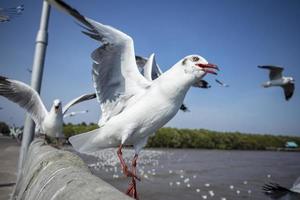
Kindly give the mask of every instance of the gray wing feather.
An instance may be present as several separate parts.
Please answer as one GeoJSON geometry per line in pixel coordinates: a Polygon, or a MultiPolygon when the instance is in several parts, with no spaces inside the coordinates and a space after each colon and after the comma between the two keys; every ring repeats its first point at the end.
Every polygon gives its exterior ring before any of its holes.
{"type": "Polygon", "coordinates": [[[267,69],[271,72],[269,72],[269,76],[270,80],[274,80],[279,79],[282,77],[282,72],[284,69],[284,68],[276,66],[270,65],[261,65],[263,66],[258,66],[258,67],[263,69],[267,69]]]}
{"type": "Polygon", "coordinates": [[[4,97],[17,104],[28,112],[34,121],[37,126],[40,126],[47,115],[48,113],[38,93],[33,89],[29,86],[22,82],[6,78],[7,77],[0,76],[0,94],[4,97]]]}
{"type": "Polygon", "coordinates": [[[154,80],[159,77],[162,73],[162,71],[157,63],[156,64],[155,55],[153,54],[151,54],[149,58],[145,58],[140,56],[136,56],[136,61],[137,65],[139,68],[141,72],[146,79],[150,81],[154,80]]]}
{"type": "Polygon", "coordinates": [[[90,93],[92,94],[85,94],[78,97],[72,100],[67,104],[63,107],[63,115],[67,112],[70,107],[81,102],[89,100],[96,98],[96,94],[94,93],[90,93]]]}
{"type": "Polygon", "coordinates": [[[284,90],[285,98],[287,101],[292,97],[294,92],[295,86],[293,83],[289,83],[289,84],[282,86],[284,90]]]}

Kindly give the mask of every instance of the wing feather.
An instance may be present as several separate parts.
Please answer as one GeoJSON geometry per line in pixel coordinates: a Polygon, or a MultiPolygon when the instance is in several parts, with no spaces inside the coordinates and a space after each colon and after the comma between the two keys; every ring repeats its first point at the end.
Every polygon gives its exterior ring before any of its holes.
{"type": "Polygon", "coordinates": [[[281,87],[284,89],[285,98],[287,101],[292,97],[294,92],[295,86],[293,83],[290,83],[281,87]]]}
{"type": "Polygon", "coordinates": [[[91,57],[94,61],[92,69],[92,75],[98,101],[99,101],[102,112],[102,124],[111,117],[117,114],[124,109],[125,109],[133,97],[144,92],[152,83],[148,81],[140,74],[136,63],[134,49],[134,44],[132,38],[126,34],[110,26],[102,24],[86,17],[81,14],[76,10],[61,0],[47,0],[50,4],[67,13],[74,17],[80,22],[87,27],[83,33],[96,40],[102,43],[102,46],[101,46],[92,52],[91,57]]]}
{"type": "Polygon", "coordinates": [[[0,76],[0,94],[4,97],[17,104],[28,112],[34,121],[37,126],[41,125],[44,119],[48,114],[48,113],[39,95],[36,91],[26,84],[19,81],[6,78],[7,77],[0,76]]]}
{"type": "Polygon", "coordinates": [[[282,78],[282,72],[284,69],[284,68],[276,66],[270,65],[261,65],[263,66],[258,66],[258,67],[263,69],[267,69],[271,72],[269,72],[269,76],[270,80],[274,80],[282,78]]]}
{"type": "Polygon", "coordinates": [[[74,105],[84,101],[90,100],[96,98],[96,94],[94,93],[90,93],[92,94],[85,94],[78,97],[72,100],[63,107],[63,116],[66,113],[71,106],[75,106],[74,105]]]}

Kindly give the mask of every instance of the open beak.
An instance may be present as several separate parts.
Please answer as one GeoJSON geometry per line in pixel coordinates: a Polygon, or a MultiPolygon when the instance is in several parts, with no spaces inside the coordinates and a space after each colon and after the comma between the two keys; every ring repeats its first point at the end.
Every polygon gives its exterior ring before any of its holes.
{"type": "Polygon", "coordinates": [[[219,69],[217,65],[209,63],[208,64],[204,64],[198,63],[200,64],[195,64],[198,66],[204,69],[202,70],[206,72],[206,73],[210,73],[216,75],[217,75],[217,72],[215,71],[219,71],[219,69]]]}
{"type": "Polygon", "coordinates": [[[60,106],[55,106],[55,112],[58,113],[59,107],[60,106]]]}

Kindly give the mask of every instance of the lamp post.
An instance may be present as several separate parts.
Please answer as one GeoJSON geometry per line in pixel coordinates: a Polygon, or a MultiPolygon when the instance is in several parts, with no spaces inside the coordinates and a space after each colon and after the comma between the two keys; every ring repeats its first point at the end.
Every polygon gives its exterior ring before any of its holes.
{"type": "MultiPolygon", "coordinates": [[[[47,44],[48,42],[48,24],[50,12],[50,6],[46,0],[44,0],[43,3],[41,18],[40,23],[40,27],[36,39],[35,52],[33,62],[31,81],[31,87],[40,93],[44,64],[47,44]]],[[[34,137],[35,124],[34,123],[29,115],[27,115],[25,122],[22,142],[20,151],[18,167],[18,181],[21,174],[24,161],[25,160],[28,148],[34,137]]]]}

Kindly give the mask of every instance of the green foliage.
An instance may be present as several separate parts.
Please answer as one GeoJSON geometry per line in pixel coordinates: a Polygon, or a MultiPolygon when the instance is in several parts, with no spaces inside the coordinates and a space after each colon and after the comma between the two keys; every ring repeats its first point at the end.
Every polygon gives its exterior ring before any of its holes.
{"type": "Polygon", "coordinates": [[[155,135],[149,138],[147,146],[150,147],[156,147],[179,148],[191,148],[214,149],[225,149],[229,150],[233,149],[240,150],[262,150],[278,148],[283,148],[287,141],[293,141],[300,145],[300,137],[286,136],[263,135],[257,134],[242,134],[238,132],[221,132],[211,131],[203,129],[186,129],[164,128],[160,128],[155,135]]]}
{"type": "Polygon", "coordinates": [[[63,129],[64,134],[67,139],[73,135],[74,135],[82,133],[88,132],[97,128],[98,128],[98,125],[93,123],[92,123],[88,125],[84,122],[83,122],[80,124],[73,125],[72,123],[64,124],[63,129]]]}
{"type": "Polygon", "coordinates": [[[0,133],[2,133],[4,135],[9,135],[10,131],[9,126],[4,122],[0,122],[0,133]]]}
{"type": "MultiPolygon", "coordinates": [[[[213,131],[202,129],[186,129],[166,128],[162,128],[157,131],[157,133],[149,138],[147,145],[147,147],[166,148],[190,148],[213,149],[232,150],[230,149],[243,150],[262,150],[280,148],[284,148],[286,141],[295,141],[299,146],[300,142],[300,137],[267,135],[253,134],[248,134],[236,132],[221,132],[213,131]]],[[[73,135],[90,131],[99,128],[97,124],[92,123],[88,125],[84,122],[80,124],[74,125],[70,123],[64,125],[64,133],[67,138],[73,135]]]]}

